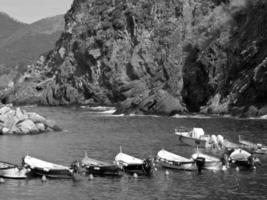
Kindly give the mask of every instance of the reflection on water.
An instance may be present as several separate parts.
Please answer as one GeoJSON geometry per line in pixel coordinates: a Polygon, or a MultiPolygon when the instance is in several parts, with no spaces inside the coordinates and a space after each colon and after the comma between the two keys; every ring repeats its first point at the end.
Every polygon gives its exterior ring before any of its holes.
{"type": "MultiPolygon", "coordinates": [[[[267,121],[261,120],[238,120],[227,118],[211,118],[207,119],[195,118],[180,118],[137,116],[128,116],[114,117],[106,113],[102,113],[83,108],[58,108],[32,107],[24,109],[39,113],[57,121],[58,125],[64,128],[64,131],[30,136],[0,136],[0,159],[19,164],[22,157],[27,154],[52,162],[68,165],[74,160],[82,158],[85,150],[91,157],[102,160],[111,161],[118,152],[121,144],[124,152],[142,158],[155,154],[162,148],[189,158],[195,150],[187,146],[180,146],[173,132],[174,128],[180,126],[189,127],[202,127],[210,134],[220,134],[236,142],[239,134],[248,140],[267,144],[267,136],[265,132],[267,128],[267,121]]],[[[173,171],[169,170],[169,176],[164,175],[165,169],[160,169],[151,177],[138,177],[137,179],[127,175],[120,178],[110,178],[96,177],[92,180],[82,176],[78,181],[66,180],[50,180],[42,183],[40,179],[22,180],[6,180],[5,184],[0,185],[1,200],[18,199],[24,200],[53,199],[61,200],[66,199],[253,199],[267,199],[267,156],[261,156],[263,165],[253,172],[229,170],[225,172],[221,171],[214,172],[205,170],[199,177],[195,172],[173,171]]]]}

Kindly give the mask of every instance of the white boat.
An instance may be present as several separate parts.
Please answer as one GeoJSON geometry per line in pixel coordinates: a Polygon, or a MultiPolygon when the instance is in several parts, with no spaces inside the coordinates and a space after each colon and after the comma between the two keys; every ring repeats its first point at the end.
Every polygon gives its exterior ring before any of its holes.
{"type": "Polygon", "coordinates": [[[144,174],[148,175],[151,174],[153,165],[152,161],[149,159],[141,160],[143,159],[136,158],[127,154],[121,152],[115,156],[115,163],[123,168],[125,172],[131,173],[144,174]]]}
{"type": "Polygon", "coordinates": [[[242,149],[237,149],[230,153],[229,160],[228,160],[231,167],[238,167],[244,169],[256,169],[256,164],[260,162],[257,158],[248,152],[242,149]]]}
{"type": "Polygon", "coordinates": [[[90,175],[90,174],[102,176],[121,176],[122,174],[122,169],[117,165],[113,163],[105,162],[94,159],[88,157],[86,151],[85,154],[84,158],[80,161],[75,161],[71,166],[71,167],[74,171],[75,172],[82,173],[90,175]]]}
{"type": "Polygon", "coordinates": [[[190,131],[186,131],[177,129],[175,129],[175,133],[179,138],[180,141],[185,144],[196,147],[201,148],[210,148],[214,147],[214,141],[213,141],[211,136],[209,135],[205,135],[204,130],[201,128],[194,128],[190,131]]]}
{"type": "Polygon", "coordinates": [[[200,158],[204,159],[204,165],[202,167],[203,169],[212,170],[220,170],[222,167],[222,163],[221,159],[220,159],[216,157],[212,156],[202,153],[196,153],[192,155],[192,159],[196,161],[200,158]]]}
{"type": "Polygon", "coordinates": [[[27,178],[27,173],[30,171],[25,168],[20,168],[16,165],[5,162],[0,161],[0,177],[14,179],[23,179],[27,178]]]}
{"type": "Polygon", "coordinates": [[[48,177],[55,178],[72,178],[72,170],[68,167],[61,165],[56,164],[45,161],[26,155],[24,158],[24,166],[31,169],[31,173],[36,175],[40,175],[40,176],[44,175],[48,177]]]}
{"type": "Polygon", "coordinates": [[[189,159],[172,153],[167,151],[163,149],[157,153],[157,161],[160,165],[164,167],[169,168],[180,170],[196,170],[196,167],[195,162],[193,159],[189,159]]]}
{"type": "Polygon", "coordinates": [[[267,146],[260,144],[253,143],[249,141],[242,139],[240,135],[239,136],[239,142],[245,150],[247,150],[252,153],[263,154],[267,154],[267,146]]]}

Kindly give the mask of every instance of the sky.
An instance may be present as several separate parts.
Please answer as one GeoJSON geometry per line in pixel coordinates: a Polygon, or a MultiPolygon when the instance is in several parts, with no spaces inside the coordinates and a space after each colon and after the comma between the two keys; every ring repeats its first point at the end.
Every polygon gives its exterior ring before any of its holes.
{"type": "Polygon", "coordinates": [[[0,0],[0,11],[6,13],[12,17],[20,21],[27,23],[31,23],[44,18],[54,16],[60,14],[65,14],[69,8],[70,8],[73,1],[74,0],[0,0]]]}

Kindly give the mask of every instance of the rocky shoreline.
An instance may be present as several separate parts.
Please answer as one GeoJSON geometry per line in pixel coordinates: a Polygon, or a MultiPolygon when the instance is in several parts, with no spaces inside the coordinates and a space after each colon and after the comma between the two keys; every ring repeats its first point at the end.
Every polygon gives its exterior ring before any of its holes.
{"type": "Polygon", "coordinates": [[[72,7],[65,15],[65,30],[55,45],[54,49],[45,57],[29,67],[28,71],[9,88],[0,95],[2,103],[50,105],[99,105],[116,106],[117,110],[116,114],[141,114],[170,115],[188,113],[227,114],[243,117],[257,117],[267,115],[267,45],[267,25],[264,20],[267,16],[267,2],[262,0],[257,1],[247,0],[239,4],[235,1],[215,0],[208,0],[204,2],[199,0],[180,0],[174,1],[160,0],[146,1],[134,0],[120,1],[74,0],[72,7]]]}
{"type": "Polygon", "coordinates": [[[12,109],[12,107],[8,106],[4,106],[0,108],[0,135],[19,135],[34,134],[41,133],[49,131],[60,131],[61,129],[57,126],[55,122],[44,117],[36,113],[32,112],[28,112],[17,107],[12,109]]]}

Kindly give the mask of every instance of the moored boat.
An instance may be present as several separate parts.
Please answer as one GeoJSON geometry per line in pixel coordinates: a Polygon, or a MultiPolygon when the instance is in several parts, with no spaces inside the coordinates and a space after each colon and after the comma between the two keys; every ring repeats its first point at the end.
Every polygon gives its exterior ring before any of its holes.
{"type": "Polygon", "coordinates": [[[212,156],[202,153],[196,153],[192,155],[192,159],[196,161],[196,165],[200,168],[210,170],[220,170],[222,167],[222,163],[221,159],[216,157],[212,156]]]}
{"type": "Polygon", "coordinates": [[[45,161],[26,155],[23,160],[24,164],[25,167],[30,169],[31,171],[29,172],[33,175],[41,176],[45,176],[51,178],[72,178],[73,176],[73,170],[66,166],[60,165],[45,161]]]}
{"type": "Polygon", "coordinates": [[[81,161],[75,162],[72,165],[72,169],[74,169],[74,172],[83,173],[87,174],[85,175],[90,175],[90,174],[94,175],[103,176],[121,176],[122,174],[122,169],[117,165],[113,163],[111,163],[105,162],[90,158],[86,155],[88,154],[86,152],[85,155],[83,159],[81,161]]]}
{"type": "Polygon", "coordinates": [[[240,143],[242,148],[252,153],[263,154],[267,154],[267,146],[263,145],[258,143],[258,144],[242,139],[240,135],[239,136],[239,143],[240,143]]]}
{"type": "Polygon", "coordinates": [[[230,141],[225,139],[223,143],[224,150],[225,149],[236,149],[241,148],[241,145],[230,141]]]}
{"type": "Polygon", "coordinates": [[[238,149],[231,151],[228,160],[230,167],[238,167],[242,169],[256,169],[256,165],[259,161],[255,156],[246,151],[242,149],[238,149]]]}
{"type": "Polygon", "coordinates": [[[0,161],[0,177],[14,179],[23,179],[27,178],[27,173],[30,171],[23,167],[21,169],[19,166],[9,163],[0,161]]]}
{"type": "Polygon", "coordinates": [[[193,159],[189,159],[172,153],[162,149],[157,154],[157,161],[162,167],[174,169],[181,170],[196,170],[196,167],[195,162],[193,159]]]}
{"type": "Polygon", "coordinates": [[[201,128],[194,128],[190,131],[188,131],[181,129],[175,129],[175,133],[178,137],[181,142],[188,145],[200,148],[215,148],[220,149],[222,145],[223,141],[223,137],[222,136],[218,136],[216,137],[215,135],[209,136],[211,135],[205,135],[205,133],[203,129],[201,128]]]}
{"type": "Polygon", "coordinates": [[[134,174],[134,173],[144,175],[149,175],[152,173],[153,167],[153,161],[150,159],[149,158],[144,160],[137,158],[134,157],[130,155],[121,152],[115,156],[115,162],[117,165],[122,167],[125,172],[129,173],[134,174]]]}

